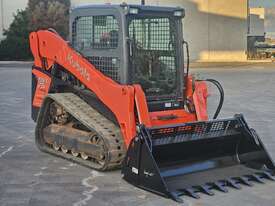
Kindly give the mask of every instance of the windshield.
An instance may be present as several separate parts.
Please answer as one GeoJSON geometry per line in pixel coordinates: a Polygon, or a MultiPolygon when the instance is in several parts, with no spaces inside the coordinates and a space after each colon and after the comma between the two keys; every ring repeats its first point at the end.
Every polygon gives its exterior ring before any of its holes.
{"type": "Polygon", "coordinates": [[[141,17],[137,16],[130,20],[129,25],[129,35],[132,47],[130,54],[132,73],[132,82],[137,83],[141,85],[147,97],[174,96],[176,93],[177,85],[177,81],[176,40],[176,28],[175,21],[167,17],[141,17]]]}

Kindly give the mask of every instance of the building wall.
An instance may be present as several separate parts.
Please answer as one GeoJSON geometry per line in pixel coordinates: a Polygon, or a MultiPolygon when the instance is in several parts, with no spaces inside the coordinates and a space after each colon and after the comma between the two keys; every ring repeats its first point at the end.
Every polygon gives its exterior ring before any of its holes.
{"type": "Polygon", "coordinates": [[[275,5],[275,1],[273,0],[249,0],[249,7],[263,7],[267,8],[270,7],[274,7],[275,5]]]}
{"type": "Polygon", "coordinates": [[[185,23],[186,37],[191,42],[192,55],[192,59],[207,61],[242,61],[246,59],[245,50],[246,52],[247,24],[247,4],[246,0],[195,0],[190,1],[184,1],[183,6],[187,10],[185,23]]]}
{"type": "Polygon", "coordinates": [[[249,35],[252,36],[264,36],[265,34],[265,8],[250,8],[249,11],[250,16],[249,21],[250,21],[249,26],[250,24],[249,35]]]}
{"type": "MultiPolygon", "coordinates": [[[[0,16],[0,38],[1,40],[3,38],[2,34],[3,28],[4,26],[4,29],[8,29],[9,26],[13,19],[13,15],[15,14],[18,9],[23,9],[27,6],[28,0],[0,0],[1,1],[3,2],[3,20],[2,17],[2,13],[0,16]],[[4,24],[3,26],[2,24],[2,20],[4,24]]],[[[1,9],[0,11],[1,13],[1,9]]]]}
{"type": "Polygon", "coordinates": [[[265,25],[266,33],[266,37],[270,38],[275,39],[275,20],[274,22],[275,16],[275,4],[274,7],[266,8],[265,19],[265,25]]]}

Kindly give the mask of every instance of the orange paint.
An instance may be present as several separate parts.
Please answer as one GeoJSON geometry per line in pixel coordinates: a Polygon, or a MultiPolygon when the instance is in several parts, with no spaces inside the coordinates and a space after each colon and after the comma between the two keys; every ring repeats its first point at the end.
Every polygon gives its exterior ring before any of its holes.
{"type": "Polygon", "coordinates": [[[35,69],[33,69],[32,72],[35,76],[37,80],[37,83],[34,95],[33,101],[32,105],[36,107],[40,107],[41,106],[46,95],[48,94],[51,82],[51,78],[47,75],[42,72],[35,69]]]}
{"type": "Polygon", "coordinates": [[[208,91],[206,82],[201,81],[199,82],[195,82],[195,90],[193,94],[193,100],[196,112],[198,122],[199,121],[204,121],[208,120],[207,107],[207,103],[208,91]]]}

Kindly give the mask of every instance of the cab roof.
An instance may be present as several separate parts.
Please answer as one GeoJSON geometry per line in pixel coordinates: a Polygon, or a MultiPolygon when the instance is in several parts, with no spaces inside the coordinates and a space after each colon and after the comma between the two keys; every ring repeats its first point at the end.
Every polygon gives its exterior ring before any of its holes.
{"type": "Polygon", "coordinates": [[[104,9],[117,9],[121,10],[126,7],[131,8],[136,8],[142,11],[147,12],[165,12],[172,13],[176,11],[180,11],[184,12],[184,9],[180,7],[169,7],[146,5],[140,5],[121,3],[123,4],[85,4],[76,6],[72,8],[72,10],[87,9],[91,8],[104,9]]]}

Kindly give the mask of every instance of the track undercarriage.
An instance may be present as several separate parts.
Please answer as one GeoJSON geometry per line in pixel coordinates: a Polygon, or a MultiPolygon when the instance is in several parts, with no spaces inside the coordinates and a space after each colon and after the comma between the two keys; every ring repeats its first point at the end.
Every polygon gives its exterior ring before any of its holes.
{"type": "Polygon", "coordinates": [[[71,93],[61,93],[57,94],[50,94],[45,100],[38,117],[36,132],[36,142],[40,150],[73,161],[97,170],[109,170],[114,169],[120,166],[125,156],[126,151],[124,142],[121,135],[120,128],[95,110],[77,96],[71,93]]]}

